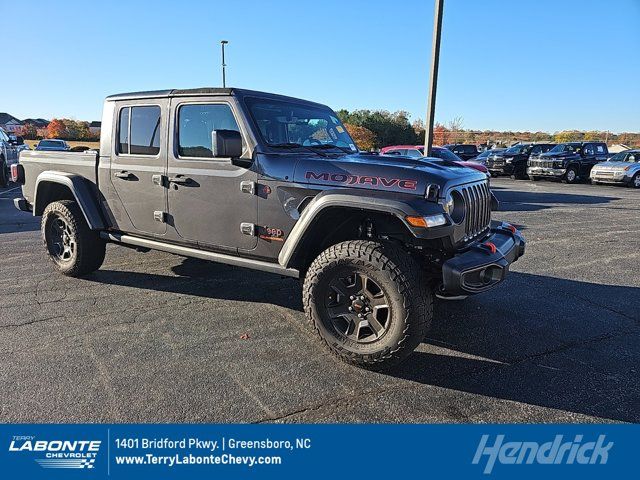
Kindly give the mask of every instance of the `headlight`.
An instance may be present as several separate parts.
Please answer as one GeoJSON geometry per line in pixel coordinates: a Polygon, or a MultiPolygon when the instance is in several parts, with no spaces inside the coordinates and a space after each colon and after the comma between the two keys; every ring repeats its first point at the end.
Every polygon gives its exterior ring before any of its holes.
{"type": "Polygon", "coordinates": [[[505,161],[506,163],[510,163],[512,162],[514,158],[512,157],[508,157],[510,158],[506,158],[505,161]]]}
{"type": "Polygon", "coordinates": [[[448,193],[443,204],[443,208],[445,211],[451,218],[454,223],[459,224],[464,219],[464,215],[465,205],[464,199],[459,192],[454,190],[454,191],[448,193]]]}
{"type": "Polygon", "coordinates": [[[426,228],[439,226],[444,225],[447,223],[445,216],[442,214],[435,214],[437,215],[423,216],[409,216],[405,217],[408,223],[413,226],[420,228],[426,228]]]}

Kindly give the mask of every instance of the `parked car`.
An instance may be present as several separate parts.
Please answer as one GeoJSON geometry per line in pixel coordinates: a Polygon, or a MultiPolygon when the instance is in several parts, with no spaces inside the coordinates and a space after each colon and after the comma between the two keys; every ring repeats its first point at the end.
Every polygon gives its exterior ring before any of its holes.
{"type": "Polygon", "coordinates": [[[588,179],[591,170],[594,165],[606,160],[609,156],[606,142],[569,142],[556,145],[546,153],[530,156],[528,163],[527,173],[530,179],[535,181],[541,178],[552,178],[562,180],[568,183],[575,183],[583,179],[588,179]]]}
{"type": "Polygon", "coordinates": [[[556,145],[544,143],[524,143],[515,145],[503,151],[494,153],[488,158],[486,166],[493,176],[509,175],[513,178],[520,179],[527,179],[527,164],[531,155],[536,156],[540,154],[545,153],[552,149],[556,145]]]}
{"type": "Polygon", "coordinates": [[[487,165],[487,161],[489,156],[503,151],[506,149],[502,148],[497,148],[495,149],[487,149],[483,151],[476,157],[469,161],[479,163],[485,166],[487,165]]]}
{"type": "Polygon", "coordinates": [[[70,146],[68,145],[66,141],[57,139],[43,139],[36,145],[35,150],[42,151],[66,151],[70,150],[70,146]]]}
{"type": "Polygon", "coordinates": [[[463,160],[470,160],[478,156],[480,152],[479,151],[476,145],[470,144],[448,144],[443,147],[451,151],[463,160]]]}
{"type": "Polygon", "coordinates": [[[604,162],[596,164],[591,170],[590,176],[592,184],[605,183],[616,183],[625,184],[631,187],[640,188],[640,149],[634,149],[618,153],[604,162]]]}
{"type": "Polygon", "coordinates": [[[487,176],[468,168],[451,168],[419,158],[362,155],[334,111],[321,104],[273,94],[230,88],[204,88],[120,94],[105,99],[99,152],[22,151],[19,164],[12,168],[13,179],[22,185],[22,197],[14,199],[15,207],[41,217],[43,244],[54,268],[64,275],[80,277],[98,269],[103,263],[107,241],[145,250],[152,249],[303,279],[302,304],[317,337],[328,350],[348,363],[375,369],[391,366],[405,359],[424,339],[433,314],[433,296],[458,298],[486,291],[504,280],[512,263],[525,253],[525,240],[514,226],[491,220],[491,207],[498,204],[490,192],[487,176]]]}
{"type": "MultiPolygon", "coordinates": [[[[475,162],[470,162],[464,161],[448,149],[442,147],[434,146],[432,148],[431,157],[447,160],[458,163],[460,165],[480,171],[488,176],[490,176],[488,169],[482,164],[475,162]]],[[[424,156],[424,145],[418,145],[412,146],[410,145],[400,145],[396,146],[383,147],[380,154],[389,155],[402,155],[416,158],[424,156]]]]}
{"type": "Polygon", "coordinates": [[[9,180],[10,174],[9,176],[10,166],[18,162],[18,150],[16,142],[12,141],[4,129],[0,127],[0,189],[6,186],[9,180]]]}

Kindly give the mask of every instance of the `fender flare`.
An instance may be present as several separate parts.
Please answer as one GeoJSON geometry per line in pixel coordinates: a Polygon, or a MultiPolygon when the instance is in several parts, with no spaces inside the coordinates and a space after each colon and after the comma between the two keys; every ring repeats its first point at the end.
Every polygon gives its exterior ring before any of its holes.
{"type": "Polygon", "coordinates": [[[279,254],[278,261],[282,267],[288,267],[294,256],[306,233],[313,224],[319,214],[330,208],[338,207],[356,210],[390,214],[400,219],[403,223],[416,237],[420,236],[414,227],[408,224],[405,218],[407,216],[421,216],[436,213],[442,213],[442,206],[414,196],[410,199],[405,199],[399,196],[392,198],[387,192],[369,191],[362,189],[341,189],[339,190],[324,190],[313,199],[304,210],[288,236],[279,254]],[[419,208],[411,204],[419,200],[419,208]]]}
{"type": "Polygon", "coordinates": [[[38,175],[36,180],[33,207],[33,212],[34,216],[38,216],[42,214],[46,205],[42,205],[43,202],[37,200],[43,196],[39,195],[41,183],[53,183],[62,185],[68,188],[71,192],[79,206],[87,223],[92,230],[100,230],[106,228],[95,197],[95,188],[87,179],[79,175],[55,171],[44,171],[38,175]]]}

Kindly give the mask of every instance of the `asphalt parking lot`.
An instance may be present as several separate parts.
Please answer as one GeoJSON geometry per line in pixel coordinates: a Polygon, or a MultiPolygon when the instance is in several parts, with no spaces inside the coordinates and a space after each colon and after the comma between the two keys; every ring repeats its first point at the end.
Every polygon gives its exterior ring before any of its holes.
{"type": "Polygon", "coordinates": [[[19,190],[0,189],[0,422],[563,422],[640,421],[640,192],[621,187],[578,185],[493,179],[493,186],[504,208],[494,216],[521,226],[528,240],[527,255],[515,264],[507,281],[486,294],[458,302],[437,303],[435,320],[426,340],[404,366],[385,374],[373,373],[344,365],[322,350],[311,335],[301,309],[299,284],[296,280],[154,252],[143,254],[118,246],[109,246],[103,269],[84,279],[70,279],[52,272],[42,250],[38,220],[13,208],[12,200],[19,190]]]}

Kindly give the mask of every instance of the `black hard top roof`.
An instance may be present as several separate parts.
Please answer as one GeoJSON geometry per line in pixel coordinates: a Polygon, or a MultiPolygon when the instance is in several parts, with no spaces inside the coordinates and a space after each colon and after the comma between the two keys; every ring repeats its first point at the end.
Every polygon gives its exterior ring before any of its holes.
{"type": "Polygon", "coordinates": [[[310,101],[282,95],[245,89],[231,88],[201,87],[203,88],[183,89],[174,89],[150,91],[145,91],[117,94],[106,97],[106,101],[114,101],[142,99],[178,97],[199,96],[233,96],[242,97],[253,96],[267,98],[271,98],[286,101],[294,101],[298,103],[302,102],[314,105],[325,105],[310,101]]]}

